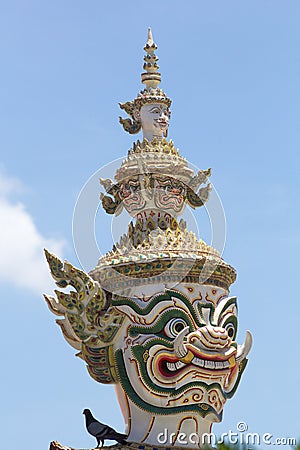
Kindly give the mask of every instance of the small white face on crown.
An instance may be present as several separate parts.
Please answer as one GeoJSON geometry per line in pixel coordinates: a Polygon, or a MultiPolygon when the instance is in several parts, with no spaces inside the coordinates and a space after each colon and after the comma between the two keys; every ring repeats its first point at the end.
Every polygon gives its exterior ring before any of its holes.
{"type": "Polygon", "coordinates": [[[160,139],[167,136],[167,132],[168,130],[170,113],[169,109],[165,104],[157,103],[149,103],[142,106],[140,110],[136,110],[134,113],[135,119],[141,122],[141,125],[143,133],[143,137],[147,139],[148,141],[152,141],[154,137],[160,139]]]}

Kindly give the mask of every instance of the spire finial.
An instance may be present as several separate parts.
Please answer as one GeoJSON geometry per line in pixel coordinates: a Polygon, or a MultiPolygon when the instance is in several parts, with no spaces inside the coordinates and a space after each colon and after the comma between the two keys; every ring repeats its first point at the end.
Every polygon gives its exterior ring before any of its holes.
{"type": "Polygon", "coordinates": [[[152,31],[150,27],[148,29],[148,38],[147,42],[144,47],[146,54],[144,57],[144,63],[143,68],[146,72],[141,74],[142,83],[146,85],[146,90],[155,89],[161,81],[161,74],[156,71],[159,69],[158,63],[157,65],[158,58],[155,54],[155,50],[157,50],[157,47],[153,40],[152,31]]]}
{"type": "Polygon", "coordinates": [[[148,30],[148,39],[147,43],[150,47],[154,42],[153,41],[153,37],[151,27],[149,27],[148,30]]]}

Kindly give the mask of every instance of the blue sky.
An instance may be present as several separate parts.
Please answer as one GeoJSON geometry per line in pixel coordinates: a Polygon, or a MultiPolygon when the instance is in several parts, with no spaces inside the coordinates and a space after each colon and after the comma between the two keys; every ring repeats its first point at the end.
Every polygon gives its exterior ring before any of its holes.
{"type": "MultiPolygon", "coordinates": [[[[133,142],[132,136],[126,135],[118,123],[118,103],[133,99],[141,88],[140,77],[147,27],[151,25],[157,45],[163,88],[173,100],[169,135],[185,157],[200,168],[213,167],[212,181],[222,200],[227,222],[227,238],[224,259],[238,270],[238,278],[230,292],[239,297],[239,342],[243,341],[246,329],[252,330],[254,341],[248,364],[236,396],[225,406],[223,423],[213,426],[217,434],[236,429],[237,422],[246,421],[251,432],[272,433],[274,437],[300,437],[299,390],[300,359],[298,282],[299,276],[299,87],[300,5],[298,1],[173,1],[131,2],[90,0],[14,1],[0,3],[0,47],[1,61],[0,84],[0,178],[1,248],[0,271],[3,345],[1,363],[1,440],[3,448],[37,450],[46,449],[53,438],[76,448],[91,448],[95,441],[86,433],[83,423],[82,408],[90,407],[98,418],[122,431],[123,423],[112,387],[97,384],[88,375],[83,362],[74,356],[75,352],[64,340],[41,295],[54,289],[41,251],[44,246],[79,266],[72,242],[72,215],[79,192],[92,174],[110,161],[123,157],[133,142]]],[[[111,247],[110,218],[99,212],[96,232],[102,253],[111,247]]],[[[205,214],[200,212],[197,217],[200,235],[209,238],[205,214]]]]}

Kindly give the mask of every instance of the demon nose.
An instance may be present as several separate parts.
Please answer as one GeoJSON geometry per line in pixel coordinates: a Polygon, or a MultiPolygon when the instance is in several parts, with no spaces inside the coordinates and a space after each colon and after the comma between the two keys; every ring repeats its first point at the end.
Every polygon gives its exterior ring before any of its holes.
{"type": "Polygon", "coordinates": [[[232,352],[232,348],[230,348],[232,341],[231,337],[229,337],[225,328],[207,325],[189,334],[189,327],[185,327],[178,335],[174,341],[174,351],[179,360],[187,364],[193,360],[194,356],[192,348],[198,349],[203,352],[220,352],[225,355],[228,354],[229,357],[232,352]]]}
{"type": "Polygon", "coordinates": [[[188,338],[188,342],[197,347],[201,349],[212,350],[228,348],[231,344],[232,340],[228,335],[228,334],[225,328],[214,326],[208,325],[201,328],[194,332],[189,334],[188,338]]]}

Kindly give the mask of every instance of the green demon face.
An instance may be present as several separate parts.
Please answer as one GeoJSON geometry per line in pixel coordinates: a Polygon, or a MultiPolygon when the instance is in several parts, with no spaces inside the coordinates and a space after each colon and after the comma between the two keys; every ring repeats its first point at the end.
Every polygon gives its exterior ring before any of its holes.
{"type": "Polygon", "coordinates": [[[120,382],[127,397],[142,410],[155,414],[175,414],[179,412],[196,412],[212,421],[220,421],[225,401],[234,394],[247,361],[246,357],[251,347],[251,335],[247,332],[245,344],[240,346],[235,342],[237,331],[237,306],[235,297],[227,297],[224,289],[190,283],[183,283],[170,290],[155,295],[132,298],[113,298],[113,304],[116,309],[126,315],[127,319],[123,323],[115,349],[116,362],[120,382]]]}

